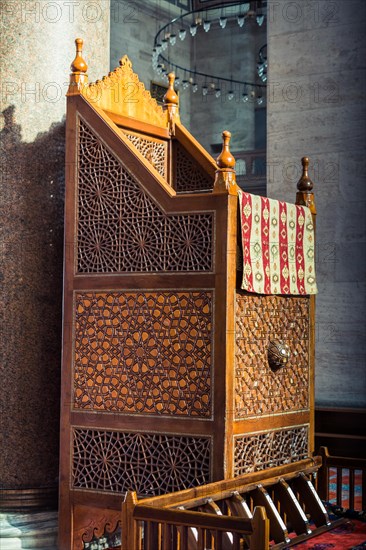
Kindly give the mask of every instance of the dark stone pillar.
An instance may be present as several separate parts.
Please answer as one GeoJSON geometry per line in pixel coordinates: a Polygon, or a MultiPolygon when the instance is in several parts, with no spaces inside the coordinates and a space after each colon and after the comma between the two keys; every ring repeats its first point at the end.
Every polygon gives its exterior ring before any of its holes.
{"type": "MultiPolygon", "coordinates": [[[[0,150],[1,186],[1,326],[0,457],[0,512],[36,512],[57,507],[59,414],[62,299],[64,160],[65,137],[64,120],[70,65],[75,55],[74,39],[79,36],[84,39],[85,57],[92,69],[88,74],[91,81],[108,73],[109,53],[109,0],[99,0],[76,2],[3,0],[1,4],[0,40],[1,86],[0,150]]],[[[6,522],[12,525],[9,515],[6,522]]]]}

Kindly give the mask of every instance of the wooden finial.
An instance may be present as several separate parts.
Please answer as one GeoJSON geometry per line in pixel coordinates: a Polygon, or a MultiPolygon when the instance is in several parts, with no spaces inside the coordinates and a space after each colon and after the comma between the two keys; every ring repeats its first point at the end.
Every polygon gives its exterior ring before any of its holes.
{"type": "Polygon", "coordinates": [[[233,170],[235,166],[235,160],[230,151],[229,146],[231,135],[229,131],[226,130],[222,132],[223,143],[222,150],[219,156],[217,157],[216,162],[219,168],[224,169],[229,169],[233,170]]]}
{"type": "Polygon", "coordinates": [[[216,161],[218,168],[216,172],[213,193],[222,193],[237,194],[238,187],[236,183],[236,174],[234,169],[235,165],[235,159],[230,152],[229,145],[231,134],[229,131],[225,130],[222,134],[223,142],[222,150],[216,161]]]}
{"type": "Polygon", "coordinates": [[[74,60],[71,65],[71,69],[72,73],[76,73],[78,72],[82,73],[86,73],[87,69],[88,68],[86,63],[82,56],[83,39],[79,38],[75,38],[76,51],[76,55],[74,60]]]}
{"type": "Polygon", "coordinates": [[[302,175],[298,182],[297,187],[299,191],[311,191],[313,187],[313,183],[309,176],[308,172],[309,164],[309,158],[307,157],[302,157],[301,161],[302,163],[303,170],[302,175]]]}
{"type": "Polygon", "coordinates": [[[164,104],[168,105],[169,104],[178,105],[179,100],[177,95],[174,89],[175,76],[176,75],[172,72],[168,74],[169,85],[166,93],[163,98],[164,104]]]}
{"type": "Polygon", "coordinates": [[[175,73],[169,73],[168,76],[169,84],[168,89],[163,99],[164,103],[164,108],[168,114],[168,124],[169,130],[171,135],[174,135],[175,131],[175,120],[178,115],[178,105],[179,101],[178,96],[174,89],[175,73]]]}
{"type": "Polygon", "coordinates": [[[316,215],[316,209],[313,190],[313,183],[309,176],[308,172],[310,159],[308,157],[304,157],[301,159],[302,165],[302,174],[297,184],[298,191],[296,195],[296,204],[305,206],[309,207],[313,215],[316,215]]]}
{"type": "Polygon", "coordinates": [[[80,89],[87,83],[88,79],[86,72],[88,67],[82,55],[83,39],[79,38],[75,39],[76,50],[76,54],[74,59],[71,65],[70,84],[67,96],[68,95],[73,95],[79,93],[80,89]]]}

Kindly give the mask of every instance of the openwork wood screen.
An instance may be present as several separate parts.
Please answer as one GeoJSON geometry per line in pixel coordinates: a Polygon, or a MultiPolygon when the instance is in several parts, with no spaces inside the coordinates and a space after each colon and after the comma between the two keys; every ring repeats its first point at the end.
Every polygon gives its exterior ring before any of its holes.
{"type": "Polygon", "coordinates": [[[143,189],[138,181],[130,172],[93,132],[84,121],[80,120],[79,127],[79,162],[78,198],[77,269],[79,273],[147,272],[202,271],[212,271],[213,221],[211,214],[167,215],[143,189]]]}
{"type": "Polygon", "coordinates": [[[74,432],[73,475],[73,487],[83,489],[98,491],[116,492],[122,495],[128,490],[133,490],[144,496],[154,496],[210,482],[210,465],[211,443],[210,438],[164,434],[148,434],[75,428],[74,432]]]}
{"type": "Polygon", "coordinates": [[[276,430],[254,434],[250,434],[234,437],[234,455],[235,475],[239,475],[299,461],[309,456],[308,440],[309,436],[309,428],[307,425],[288,429],[276,430]]]}

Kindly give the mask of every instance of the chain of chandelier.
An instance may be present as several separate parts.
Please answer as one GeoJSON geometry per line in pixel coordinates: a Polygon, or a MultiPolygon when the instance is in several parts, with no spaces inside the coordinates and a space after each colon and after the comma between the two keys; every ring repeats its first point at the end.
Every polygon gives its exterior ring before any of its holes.
{"type": "Polygon", "coordinates": [[[212,95],[219,99],[225,93],[228,100],[233,100],[236,94],[236,89],[241,90],[241,100],[246,103],[251,99],[256,101],[259,106],[263,103],[263,93],[266,87],[267,75],[267,45],[262,46],[258,53],[257,66],[257,73],[261,83],[251,82],[218,76],[190,69],[172,62],[165,52],[175,45],[178,40],[184,41],[188,33],[194,38],[198,31],[208,33],[214,24],[224,30],[229,22],[236,21],[240,28],[245,28],[249,22],[262,26],[265,18],[265,14],[261,2],[233,2],[222,5],[210,7],[205,9],[193,10],[180,15],[159,29],[155,37],[152,58],[152,64],[155,72],[162,78],[167,78],[168,73],[172,71],[176,72],[175,87],[184,90],[190,88],[193,93],[199,92],[199,87],[203,96],[212,95]],[[209,14],[214,11],[219,13],[216,17],[210,18],[209,14]],[[199,79],[204,80],[201,87],[198,83],[199,79]],[[182,72],[183,78],[179,77],[182,72]]]}

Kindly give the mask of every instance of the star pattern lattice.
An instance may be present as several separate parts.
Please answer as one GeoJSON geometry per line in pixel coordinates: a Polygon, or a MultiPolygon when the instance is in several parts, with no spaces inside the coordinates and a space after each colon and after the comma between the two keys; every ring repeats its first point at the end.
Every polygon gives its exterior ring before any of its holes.
{"type": "Polygon", "coordinates": [[[240,436],[234,437],[234,476],[257,471],[298,461],[307,458],[309,454],[308,441],[308,425],[286,429],[251,435],[240,436]]]}
{"type": "Polygon", "coordinates": [[[194,292],[104,292],[76,293],[75,301],[74,408],[135,413],[205,417],[211,416],[211,361],[212,339],[212,291],[194,292]]]}
{"type": "Polygon", "coordinates": [[[79,126],[78,178],[77,217],[77,272],[82,273],[148,272],[204,272],[211,271],[213,267],[213,213],[179,214],[167,215],[149,196],[137,180],[108,148],[100,140],[81,119],[79,126]]]}
{"type": "Polygon", "coordinates": [[[122,495],[129,490],[135,491],[141,496],[152,496],[192,487],[210,482],[210,438],[178,435],[131,433],[93,429],[73,428],[73,452],[72,487],[100,492],[117,492],[122,495]]]}
{"type": "Polygon", "coordinates": [[[235,363],[235,414],[237,418],[266,415],[277,413],[302,410],[308,410],[309,403],[309,297],[286,297],[242,294],[238,292],[236,300],[236,340],[235,363]],[[275,372],[270,368],[268,361],[268,343],[274,339],[279,339],[288,344],[291,354],[287,366],[275,372]]]}

